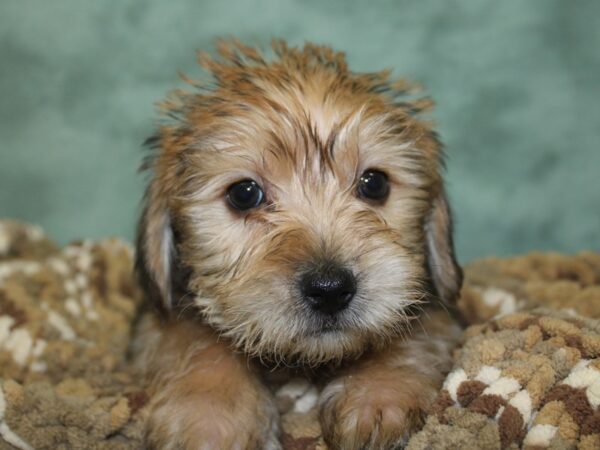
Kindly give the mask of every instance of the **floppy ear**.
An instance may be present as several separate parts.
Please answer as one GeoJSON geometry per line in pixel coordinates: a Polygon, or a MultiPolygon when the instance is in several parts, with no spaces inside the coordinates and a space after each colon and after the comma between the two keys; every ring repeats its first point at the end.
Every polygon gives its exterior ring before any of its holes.
{"type": "Polygon", "coordinates": [[[442,188],[433,201],[432,208],[426,222],[425,227],[427,250],[427,264],[437,295],[447,306],[456,302],[462,283],[462,271],[455,258],[452,234],[452,226],[450,210],[442,188]]]}
{"type": "Polygon", "coordinates": [[[157,181],[153,180],[147,190],[144,200],[145,204],[142,215],[138,224],[136,244],[136,272],[140,283],[147,297],[161,312],[166,313],[171,309],[173,293],[172,279],[175,254],[174,239],[170,216],[166,202],[166,195],[159,189],[157,181]]]}

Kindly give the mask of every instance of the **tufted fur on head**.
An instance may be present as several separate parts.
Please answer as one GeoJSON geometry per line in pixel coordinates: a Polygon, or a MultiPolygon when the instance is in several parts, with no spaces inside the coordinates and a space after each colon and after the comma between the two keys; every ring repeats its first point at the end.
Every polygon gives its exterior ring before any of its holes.
{"type": "Polygon", "coordinates": [[[217,58],[200,53],[199,62],[212,78],[205,83],[187,80],[193,87],[188,91],[176,91],[160,106],[168,120],[160,126],[152,141],[153,153],[145,165],[151,175],[138,231],[137,270],[148,297],[165,313],[196,314],[248,354],[284,361],[297,360],[314,365],[361,353],[407,331],[418,309],[430,302],[440,301],[452,306],[461,285],[461,271],[454,258],[450,213],[443,189],[441,146],[429,123],[418,116],[432,105],[428,99],[411,100],[411,84],[390,79],[389,72],[356,73],[349,70],[343,53],[310,44],[298,49],[275,40],[271,57],[235,41],[219,42],[217,58]],[[302,302],[296,288],[299,274],[311,266],[329,261],[346,266],[356,275],[358,286],[355,298],[333,326],[312,314],[302,302]],[[233,210],[226,201],[227,187],[242,179],[254,179],[264,190],[266,203],[245,213],[233,210]],[[356,195],[357,183],[363,171],[373,168],[387,173],[391,190],[384,202],[365,201],[356,195]]]}

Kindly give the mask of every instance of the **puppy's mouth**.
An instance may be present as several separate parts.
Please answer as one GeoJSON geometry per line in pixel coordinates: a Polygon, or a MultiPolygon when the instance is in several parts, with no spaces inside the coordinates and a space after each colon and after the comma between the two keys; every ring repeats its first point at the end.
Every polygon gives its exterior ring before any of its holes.
{"type": "Polygon", "coordinates": [[[311,336],[316,337],[328,334],[334,333],[343,332],[345,328],[343,321],[337,316],[323,316],[319,317],[313,317],[313,323],[308,333],[311,336]]]}
{"type": "Polygon", "coordinates": [[[320,328],[320,333],[329,333],[339,331],[342,329],[338,321],[334,316],[323,321],[320,328]]]}

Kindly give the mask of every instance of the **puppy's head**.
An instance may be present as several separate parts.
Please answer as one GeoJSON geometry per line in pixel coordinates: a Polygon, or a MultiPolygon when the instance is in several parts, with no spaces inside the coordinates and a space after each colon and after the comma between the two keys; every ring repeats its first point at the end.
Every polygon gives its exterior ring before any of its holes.
{"type": "Polygon", "coordinates": [[[176,92],[163,106],[171,120],[160,127],[153,141],[154,153],[147,163],[151,175],[138,234],[138,270],[149,297],[164,311],[193,311],[249,354],[281,360],[317,364],[355,355],[406,330],[419,305],[427,301],[453,302],[462,277],[453,255],[450,219],[440,173],[442,164],[440,144],[427,124],[416,117],[428,102],[403,100],[407,85],[389,81],[387,72],[360,74],[349,71],[343,55],[327,48],[308,45],[299,50],[276,41],[273,59],[267,60],[257,51],[235,42],[220,44],[218,60],[201,55],[201,63],[212,76],[212,84],[195,86],[194,92],[176,92]]]}

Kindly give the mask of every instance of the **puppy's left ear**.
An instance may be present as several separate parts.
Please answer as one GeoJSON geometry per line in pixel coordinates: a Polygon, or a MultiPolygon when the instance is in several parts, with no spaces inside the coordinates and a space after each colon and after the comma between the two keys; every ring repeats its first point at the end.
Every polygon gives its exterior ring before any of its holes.
{"type": "Polygon", "coordinates": [[[427,250],[427,264],[437,295],[447,305],[454,304],[459,294],[463,279],[462,271],[456,260],[455,255],[452,234],[452,224],[451,215],[446,197],[442,187],[436,196],[425,224],[425,230],[427,250]]]}

